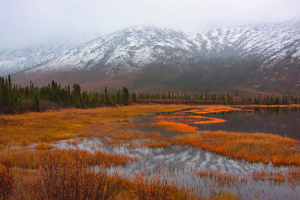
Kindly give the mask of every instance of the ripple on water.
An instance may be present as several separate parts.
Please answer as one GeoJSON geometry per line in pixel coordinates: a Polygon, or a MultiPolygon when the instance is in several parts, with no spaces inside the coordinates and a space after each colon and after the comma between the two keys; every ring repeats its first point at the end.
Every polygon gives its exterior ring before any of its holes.
{"type": "Polygon", "coordinates": [[[159,168],[180,167],[180,166],[191,167],[196,167],[205,170],[213,169],[217,171],[221,171],[227,173],[231,173],[244,175],[259,170],[270,170],[277,171],[279,170],[284,171],[288,170],[288,167],[277,167],[269,163],[268,165],[261,163],[251,163],[240,160],[236,160],[221,156],[205,151],[200,148],[187,146],[171,146],[163,148],[129,148],[119,147],[121,148],[104,147],[102,143],[99,139],[95,138],[90,139],[86,138],[78,140],[79,145],[70,145],[67,143],[71,140],[66,140],[52,144],[60,149],[74,149],[87,150],[91,152],[98,151],[104,151],[110,153],[115,153],[139,157],[143,159],[138,163],[130,164],[124,167],[126,170],[126,167],[131,168],[130,165],[134,165],[139,170],[152,172],[159,168]]]}

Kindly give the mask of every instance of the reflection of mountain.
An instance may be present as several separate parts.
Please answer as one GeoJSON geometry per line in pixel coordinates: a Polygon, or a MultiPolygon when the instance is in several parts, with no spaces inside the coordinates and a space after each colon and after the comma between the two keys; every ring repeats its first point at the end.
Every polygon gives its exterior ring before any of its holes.
{"type": "Polygon", "coordinates": [[[31,78],[35,83],[44,84],[54,79],[65,84],[77,82],[90,89],[97,89],[104,84],[114,87],[127,85],[133,88],[185,89],[194,90],[217,88],[221,89],[240,86],[247,87],[254,87],[262,89],[271,88],[297,88],[300,76],[298,72],[300,64],[300,21],[289,21],[280,23],[238,26],[223,28],[197,34],[187,33],[161,28],[138,26],[121,30],[102,38],[97,39],[83,45],[37,65],[30,69],[14,76],[27,81],[31,78]]]}

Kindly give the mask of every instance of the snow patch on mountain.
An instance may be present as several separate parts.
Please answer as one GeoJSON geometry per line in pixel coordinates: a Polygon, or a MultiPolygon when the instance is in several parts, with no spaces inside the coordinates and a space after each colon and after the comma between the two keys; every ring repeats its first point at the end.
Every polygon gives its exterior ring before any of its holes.
{"type": "MultiPolygon", "coordinates": [[[[236,60],[243,59],[253,59],[262,61],[261,68],[271,68],[281,61],[289,57],[293,59],[300,59],[300,20],[293,20],[291,21],[269,24],[248,25],[220,28],[210,31],[198,33],[187,33],[164,28],[160,28],[148,26],[136,26],[127,28],[97,39],[73,49],[69,51],[62,49],[54,51],[36,50],[35,53],[21,54],[25,56],[18,56],[16,52],[10,59],[4,58],[5,53],[0,55],[0,64],[1,68],[0,73],[5,71],[4,66],[19,65],[12,71],[16,72],[37,64],[34,68],[25,71],[26,74],[38,72],[42,73],[71,71],[74,70],[89,70],[93,69],[102,70],[108,74],[132,72],[141,69],[148,64],[157,63],[161,63],[173,65],[179,67],[188,67],[188,62],[198,62],[202,60],[217,58],[222,58],[235,57],[236,60]],[[39,55],[48,54],[44,52],[49,52],[49,56],[40,57],[39,55]],[[27,62],[29,58],[35,61],[27,62]]],[[[230,63],[226,63],[225,66],[230,66],[230,63]]]]}

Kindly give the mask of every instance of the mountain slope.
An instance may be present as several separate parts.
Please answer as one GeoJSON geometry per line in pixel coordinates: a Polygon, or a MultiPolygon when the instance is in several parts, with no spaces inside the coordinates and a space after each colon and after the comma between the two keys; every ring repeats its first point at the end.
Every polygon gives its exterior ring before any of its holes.
{"type": "MultiPolygon", "coordinates": [[[[287,66],[294,70],[291,74],[293,81],[286,86],[294,85],[297,78],[295,72],[300,64],[300,21],[294,20],[285,22],[269,24],[249,25],[222,28],[202,33],[186,33],[169,29],[143,26],[136,26],[121,30],[102,38],[97,39],[62,54],[21,73],[17,76],[25,75],[34,80],[37,76],[41,81],[41,76],[48,77],[42,80],[48,80],[57,77],[68,80],[64,83],[80,82],[84,83],[89,82],[97,82],[99,78],[108,80],[121,75],[125,81],[127,76],[131,77],[136,76],[132,84],[145,84],[151,88],[151,80],[145,83],[145,79],[139,80],[143,77],[155,78],[157,73],[164,73],[163,80],[169,73],[174,83],[176,77],[183,81],[190,81],[189,75],[202,80],[196,84],[208,85],[213,79],[215,87],[222,86],[231,87],[237,84],[260,85],[277,84],[277,81],[271,81],[270,73],[286,74],[287,66]]],[[[165,85],[166,81],[157,81],[165,85]]],[[[276,80],[281,77],[276,76],[276,80]]]]}
{"type": "Polygon", "coordinates": [[[68,43],[64,44],[59,44],[45,45],[38,47],[31,47],[13,50],[11,51],[5,51],[1,53],[0,54],[0,76],[4,76],[31,68],[38,64],[42,63],[48,60],[67,52],[68,51],[74,48],[79,45],[68,43]]]}

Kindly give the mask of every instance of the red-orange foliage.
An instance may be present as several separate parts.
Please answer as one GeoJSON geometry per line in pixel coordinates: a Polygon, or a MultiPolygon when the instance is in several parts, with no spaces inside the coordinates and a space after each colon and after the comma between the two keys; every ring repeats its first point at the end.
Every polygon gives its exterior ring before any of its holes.
{"type": "Polygon", "coordinates": [[[167,200],[171,199],[171,185],[170,187],[166,180],[164,180],[161,184],[161,182],[159,178],[155,176],[152,180],[148,178],[145,174],[136,174],[135,181],[134,191],[134,195],[140,200],[167,200]]]}
{"type": "Polygon", "coordinates": [[[195,109],[184,111],[185,112],[190,112],[199,114],[216,113],[221,112],[238,111],[243,109],[236,108],[225,106],[206,106],[199,109],[195,109]]]}
{"type": "Polygon", "coordinates": [[[14,177],[10,174],[4,171],[0,171],[0,195],[1,199],[5,199],[11,195],[14,190],[14,177]]]}
{"type": "MultiPolygon", "coordinates": [[[[125,183],[117,171],[111,175],[109,175],[106,168],[101,164],[96,170],[89,170],[84,167],[82,162],[79,159],[72,162],[69,161],[65,158],[59,158],[50,153],[48,153],[39,170],[37,179],[34,179],[25,186],[31,193],[32,198],[39,200],[45,199],[56,200],[65,200],[69,199],[78,200],[89,199],[93,200],[102,199],[112,199],[125,187],[125,183]]],[[[18,196],[18,199],[23,199],[22,196],[18,196]]]]}
{"type": "Polygon", "coordinates": [[[49,150],[55,148],[55,146],[48,144],[44,142],[40,143],[38,143],[35,147],[36,150],[49,150]]]}
{"type": "Polygon", "coordinates": [[[160,133],[156,132],[154,133],[145,133],[144,136],[146,138],[152,138],[156,139],[162,137],[162,135],[160,133]]]}
{"type": "Polygon", "coordinates": [[[191,146],[200,147],[205,150],[217,153],[221,155],[242,159],[253,162],[262,162],[267,163],[271,161],[275,164],[291,164],[300,165],[299,142],[287,137],[282,137],[277,135],[267,134],[258,134],[240,133],[236,133],[221,131],[205,131],[192,134],[181,136],[174,137],[169,140],[172,145],[186,145],[191,146]]]}
{"type": "Polygon", "coordinates": [[[24,168],[30,168],[35,169],[42,165],[43,163],[47,161],[46,156],[49,154],[59,159],[64,159],[70,162],[74,162],[76,160],[80,161],[81,164],[85,166],[91,166],[96,164],[100,165],[111,166],[125,165],[125,164],[137,161],[137,158],[124,155],[115,154],[111,154],[99,151],[92,153],[88,151],[84,150],[53,150],[44,152],[40,151],[21,151],[5,152],[2,154],[0,154],[0,164],[5,165],[8,169],[13,166],[24,168]]]}
{"type": "Polygon", "coordinates": [[[182,132],[195,132],[197,128],[197,127],[188,126],[187,124],[206,124],[219,123],[223,123],[227,121],[222,119],[209,117],[201,116],[186,116],[182,115],[184,116],[158,116],[153,119],[157,122],[156,125],[161,126],[169,126],[173,128],[173,131],[182,132]]]}
{"type": "Polygon", "coordinates": [[[66,142],[66,144],[74,146],[76,146],[80,143],[79,142],[74,140],[70,140],[66,142]]]}
{"type": "Polygon", "coordinates": [[[254,171],[252,174],[252,179],[256,181],[260,180],[261,181],[267,181],[265,180],[271,181],[277,183],[285,182],[287,174],[284,174],[284,173],[280,171],[281,172],[277,172],[269,171],[262,170],[260,171],[254,171]]]}
{"type": "Polygon", "coordinates": [[[150,141],[144,145],[150,148],[165,147],[169,146],[169,143],[168,143],[164,141],[150,141]]]}
{"type": "Polygon", "coordinates": [[[170,122],[162,121],[157,123],[156,122],[156,126],[160,126],[165,128],[166,130],[171,131],[179,132],[183,133],[187,133],[194,132],[196,131],[197,127],[193,127],[186,124],[170,122]]]}

